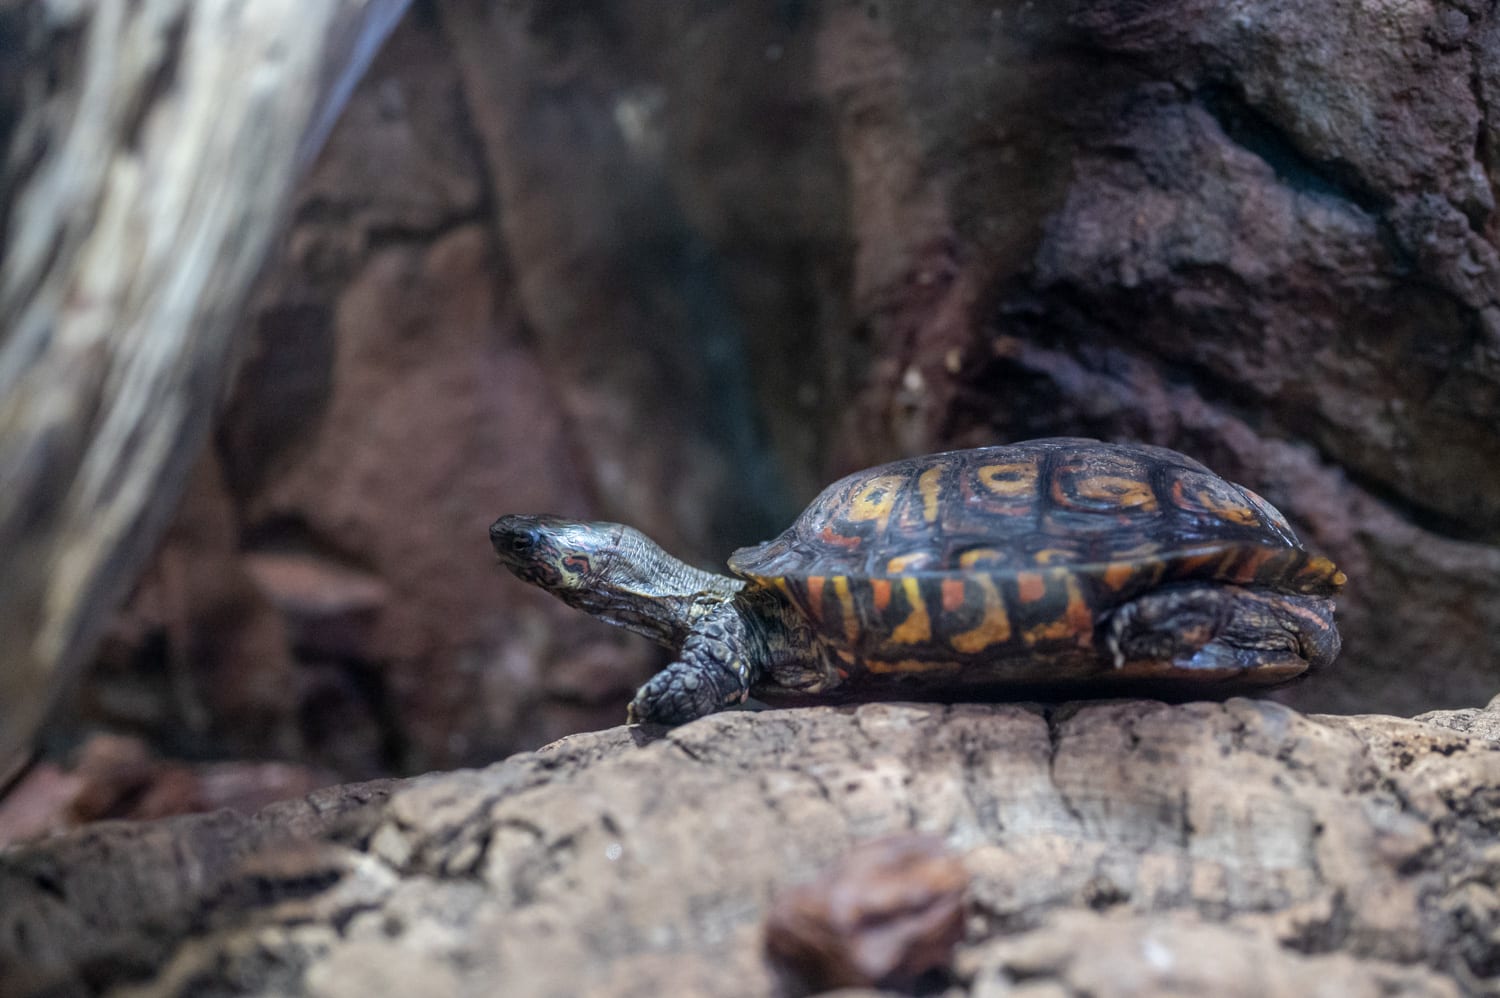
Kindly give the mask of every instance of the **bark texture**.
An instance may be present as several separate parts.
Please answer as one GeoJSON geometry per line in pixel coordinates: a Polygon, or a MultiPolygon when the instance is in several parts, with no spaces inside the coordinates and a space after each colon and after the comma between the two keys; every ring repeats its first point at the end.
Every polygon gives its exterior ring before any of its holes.
{"type": "Polygon", "coordinates": [[[84,4],[30,0],[0,10],[5,92],[0,109],[0,145],[7,150],[0,185],[4,248],[0,280],[0,558],[7,567],[0,579],[0,777],[4,776],[80,665],[94,654],[100,633],[156,546],[200,450],[228,374],[240,311],[280,226],[294,182],[325,136],[350,88],[405,6],[405,0],[325,3],[154,0],[84,4]]]}
{"type": "MultiPolygon", "coordinates": [[[[539,995],[779,995],[799,990],[765,954],[765,920],[779,895],[809,909],[805,892],[859,843],[901,833],[937,836],[964,863],[964,936],[948,963],[948,995],[1447,995],[1500,993],[1500,852],[1500,704],[1415,718],[1306,716],[1271,702],[1235,699],[1221,704],[1097,703],[1056,707],[883,705],[723,714],[662,734],[621,728],[575,736],[484,769],[331,790],[242,819],[228,812],[137,825],[108,823],[0,855],[0,981],[7,994],[229,995],[516,994],[539,995]]],[[[867,876],[867,904],[923,911],[920,894],[899,891],[899,867],[864,861],[842,866],[840,891],[856,893],[867,876]]]]}

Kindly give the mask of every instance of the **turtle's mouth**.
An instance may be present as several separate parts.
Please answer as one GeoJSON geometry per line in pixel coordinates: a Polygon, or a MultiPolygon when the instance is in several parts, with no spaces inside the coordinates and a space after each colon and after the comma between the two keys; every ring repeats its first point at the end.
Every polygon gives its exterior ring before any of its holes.
{"type": "Polygon", "coordinates": [[[501,563],[524,581],[546,588],[554,588],[563,581],[556,550],[543,526],[532,517],[514,514],[500,517],[489,528],[490,541],[501,563]]]}

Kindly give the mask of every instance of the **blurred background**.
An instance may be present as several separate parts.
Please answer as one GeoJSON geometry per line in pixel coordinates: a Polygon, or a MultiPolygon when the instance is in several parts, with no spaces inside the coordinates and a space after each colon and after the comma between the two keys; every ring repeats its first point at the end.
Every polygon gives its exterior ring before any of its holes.
{"type": "Polygon", "coordinates": [[[1494,209],[1496,48],[1457,7],[1385,18],[1295,9],[1248,24],[1215,5],[864,2],[415,2],[353,92],[295,197],[289,226],[241,324],[231,385],[164,538],[42,737],[48,789],[28,788],[75,818],[271,799],[330,782],[485,763],[571,732],[619,723],[632,690],[664,660],[656,647],[587,619],[498,570],[484,528],[501,512],[540,511],[629,522],[703,567],[780,530],[824,483],[850,470],[906,454],[1064,433],[1176,447],[1267,497],[1352,579],[1339,609],[1346,650],[1333,668],[1275,696],[1305,711],[1404,713],[1487,702],[1500,683],[1500,265],[1494,209]]]}

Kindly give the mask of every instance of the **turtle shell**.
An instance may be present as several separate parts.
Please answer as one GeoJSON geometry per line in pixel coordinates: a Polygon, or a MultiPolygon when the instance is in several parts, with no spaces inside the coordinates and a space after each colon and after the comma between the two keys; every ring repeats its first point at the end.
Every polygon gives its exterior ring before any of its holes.
{"type": "Polygon", "coordinates": [[[850,475],[826,488],[785,533],[766,543],[734,552],[728,564],[736,574],[781,592],[845,659],[861,658],[873,669],[908,672],[1011,657],[1092,653],[1098,620],[1112,608],[1152,587],[1180,580],[1208,580],[1304,595],[1330,595],[1345,581],[1330,561],[1304,551],[1284,517],[1265,500],[1177,452],[1151,446],[1061,437],[905,459],[850,475]]]}

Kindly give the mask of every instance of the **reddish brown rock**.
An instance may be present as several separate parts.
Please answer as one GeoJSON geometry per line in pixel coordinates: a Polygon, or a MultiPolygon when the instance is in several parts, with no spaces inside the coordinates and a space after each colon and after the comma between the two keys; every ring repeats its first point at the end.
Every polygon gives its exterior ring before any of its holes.
{"type": "Polygon", "coordinates": [[[355,571],[309,554],[260,552],[245,556],[244,567],[269,602],[282,614],[290,629],[289,639],[294,650],[308,656],[370,659],[374,654],[369,635],[375,619],[389,604],[389,590],[377,576],[355,571]]]}
{"type": "Polygon", "coordinates": [[[287,639],[287,625],[266,599],[241,564],[237,515],[218,460],[202,460],[193,475],[182,507],[136,594],[107,636],[93,675],[78,697],[78,715],[85,724],[112,723],[128,730],[153,732],[158,743],[196,754],[296,755],[301,744],[295,724],[298,678],[287,639]]]}
{"type": "Polygon", "coordinates": [[[142,820],[227,808],[245,815],[278,801],[300,797],[336,781],[329,771],[279,762],[232,762],[185,764],[158,758],[140,739],[99,734],[83,744],[67,767],[44,761],[20,776],[0,797],[0,847],[66,831],[98,820],[142,820]]]}
{"type": "Polygon", "coordinates": [[[940,981],[963,934],[963,896],[969,877],[960,858],[949,853],[941,839],[930,836],[907,836],[873,840],[856,846],[837,866],[810,882],[786,890],[774,902],[766,919],[765,944],[769,955],[813,993],[841,987],[882,987],[909,990],[925,978],[940,981]]]}

